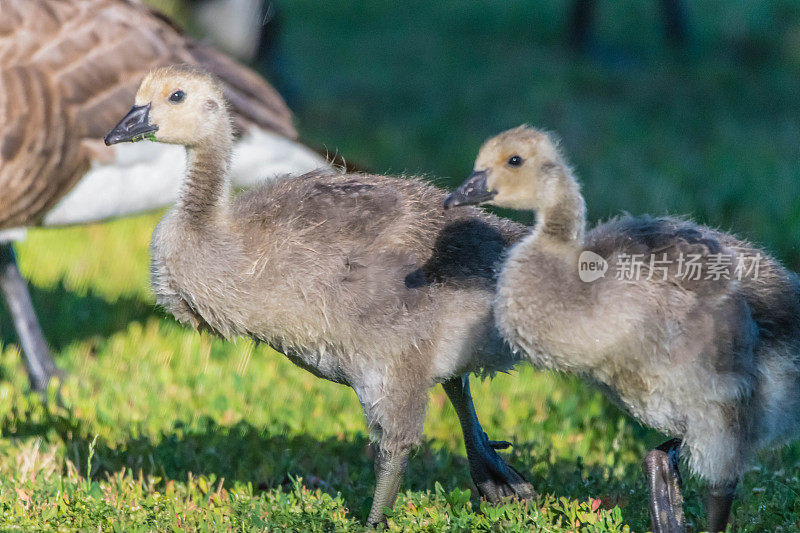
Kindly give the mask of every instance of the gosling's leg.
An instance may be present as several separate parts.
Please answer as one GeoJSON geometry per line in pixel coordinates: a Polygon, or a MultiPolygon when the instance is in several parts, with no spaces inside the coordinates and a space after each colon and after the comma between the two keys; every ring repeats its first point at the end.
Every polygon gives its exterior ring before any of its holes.
{"type": "Polygon", "coordinates": [[[383,522],[386,518],[383,512],[384,507],[392,508],[395,502],[406,469],[410,447],[406,447],[398,451],[379,450],[375,462],[376,484],[373,502],[367,521],[367,527],[374,527],[383,522]]]}
{"type": "Polygon", "coordinates": [[[506,497],[513,496],[523,499],[535,498],[536,494],[531,484],[526,481],[521,474],[512,467],[506,464],[495,450],[510,447],[510,443],[503,441],[490,441],[483,430],[477,417],[469,390],[469,377],[465,376],[451,379],[442,383],[444,389],[455,409],[462,427],[471,476],[481,496],[492,502],[497,502],[506,497]]]}
{"type": "Polygon", "coordinates": [[[378,453],[375,461],[376,483],[373,501],[366,525],[373,527],[385,521],[384,508],[393,508],[402,481],[411,449],[418,445],[421,439],[428,400],[428,390],[434,384],[402,378],[419,372],[413,368],[402,368],[406,376],[391,375],[369,380],[366,387],[359,387],[357,393],[369,427],[372,433],[378,440],[378,453]]]}
{"type": "Polygon", "coordinates": [[[26,282],[20,273],[15,260],[12,245],[8,243],[0,243],[0,290],[5,300],[12,318],[22,348],[23,358],[32,389],[36,391],[44,391],[52,377],[58,373],[58,369],[53,361],[46,343],[40,326],[32,305],[26,282]]]}
{"type": "Polygon", "coordinates": [[[708,531],[715,533],[726,530],[737,483],[733,482],[722,486],[711,486],[709,490],[709,497],[707,509],[708,523],[708,531]]]}
{"type": "Polygon", "coordinates": [[[652,524],[653,533],[683,533],[685,521],[683,511],[683,500],[680,488],[681,480],[678,464],[681,439],[671,439],[648,453],[643,460],[643,469],[648,481],[650,493],[650,508],[652,524]]]}

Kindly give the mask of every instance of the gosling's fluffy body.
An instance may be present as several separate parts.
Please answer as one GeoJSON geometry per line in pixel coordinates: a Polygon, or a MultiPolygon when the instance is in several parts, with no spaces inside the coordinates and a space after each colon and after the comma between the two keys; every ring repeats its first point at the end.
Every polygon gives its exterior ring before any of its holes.
{"type": "Polygon", "coordinates": [[[385,442],[400,446],[415,443],[422,427],[404,428],[406,416],[418,418],[425,405],[409,405],[396,397],[402,389],[413,388],[419,402],[427,402],[425,391],[439,381],[470,371],[507,369],[515,362],[494,331],[491,310],[496,265],[506,247],[526,232],[521,226],[473,211],[442,212],[443,191],[417,180],[374,175],[319,172],[279,180],[233,199],[224,218],[199,225],[185,216],[186,205],[179,205],[161,221],[152,238],[152,279],[158,302],[183,322],[230,337],[245,335],[274,346],[298,365],[326,379],[354,387],[373,427],[398,434],[385,442]]]}
{"type": "MultiPolygon", "coordinates": [[[[514,195],[517,207],[537,208],[538,223],[533,232],[513,247],[499,277],[494,317],[503,336],[538,366],[581,375],[600,386],[614,402],[644,423],[668,435],[681,436],[691,470],[715,486],[732,486],[740,479],[755,450],[779,444],[797,435],[800,424],[800,281],[762,250],[733,236],[677,218],[621,217],[598,226],[584,235],[585,214],[580,190],[569,168],[546,135],[526,127],[505,134],[511,136],[479,156],[476,170],[508,156],[507,150],[523,151],[536,185],[523,184],[514,195]],[[704,278],[717,253],[730,259],[730,274],[741,259],[748,266],[758,261],[758,272],[731,279],[687,279],[678,272],[680,257],[700,254],[704,278]],[[578,254],[587,250],[602,256],[610,264],[605,276],[589,283],[579,279],[578,254]],[[642,254],[646,263],[651,255],[670,264],[664,281],[664,271],[643,269],[638,280],[616,275],[634,254],[642,254]]],[[[504,187],[489,176],[486,183],[502,196],[504,187]]]]}

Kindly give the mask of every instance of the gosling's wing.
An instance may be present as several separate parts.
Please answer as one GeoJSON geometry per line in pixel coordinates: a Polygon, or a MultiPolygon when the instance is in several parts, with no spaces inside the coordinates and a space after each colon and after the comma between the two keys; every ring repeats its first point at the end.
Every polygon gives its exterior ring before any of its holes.
{"type": "Polygon", "coordinates": [[[709,254],[722,252],[725,248],[720,242],[717,234],[703,227],[679,218],[667,217],[653,217],[645,215],[642,216],[624,216],[615,218],[592,229],[587,236],[587,246],[592,246],[599,252],[623,251],[627,253],[638,253],[647,254],[663,252],[669,254],[692,253],[709,254]]]}
{"type": "Polygon", "coordinates": [[[301,214],[308,219],[304,222],[311,225],[320,223],[325,232],[330,233],[332,238],[343,237],[358,243],[363,243],[379,239],[386,230],[390,229],[398,214],[403,202],[402,195],[395,187],[385,184],[348,176],[344,179],[318,181],[309,187],[307,197],[303,200],[304,208],[301,214]]]}
{"type": "Polygon", "coordinates": [[[289,235],[305,235],[309,242],[324,244],[335,243],[340,246],[346,243],[356,243],[360,246],[387,238],[387,231],[397,231],[404,225],[400,220],[408,203],[407,194],[384,177],[355,174],[338,174],[330,168],[323,168],[297,176],[284,176],[238,196],[233,206],[235,219],[241,226],[242,233],[254,239],[253,245],[258,244],[259,231],[252,233],[249,229],[256,228],[272,231],[285,232],[289,235]]]}
{"type": "Polygon", "coordinates": [[[752,267],[749,272],[739,283],[739,290],[746,299],[754,319],[758,323],[762,338],[797,346],[800,341],[795,332],[800,331],[800,279],[796,273],[789,270],[765,250],[733,235],[718,232],[719,240],[727,247],[733,250],[744,262],[745,266],[752,267]]]}
{"type": "Polygon", "coordinates": [[[362,313],[370,316],[390,317],[416,305],[425,295],[420,289],[429,284],[422,267],[430,253],[431,227],[422,220],[426,215],[418,211],[430,205],[423,196],[417,195],[402,181],[380,176],[353,174],[336,174],[329,170],[320,170],[303,175],[274,181],[239,196],[233,207],[233,217],[247,249],[253,251],[255,271],[270,272],[291,266],[282,276],[290,276],[299,271],[312,271],[315,282],[336,293],[336,308],[346,313],[362,313]],[[276,255],[285,260],[271,262],[276,255]]]}
{"type": "Polygon", "coordinates": [[[587,234],[586,249],[595,253],[606,259],[609,264],[608,276],[615,276],[619,279],[632,281],[643,280],[676,284],[684,289],[702,293],[722,293],[729,290],[739,259],[739,254],[723,242],[718,232],[682,219],[673,217],[623,216],[599,225],[587,234]]]}
{"type": "Polygon", "coordinates": [[[138,0],[0,0],[0,113],[0,147],[6,147],[0,155],[0,228],[34,224],[79,179],[92,160],[114,159],[113,152],[101,146],[102,137],[128,109],[142,77],[154,67],[178,63],[190,63],[203,67],[219,76],[223,82],[239,128],[254,125],[290,138],[296,137],[290,113],[278,94],[262,78],[218,53],[187,38],[165,18],[138,0]]]}

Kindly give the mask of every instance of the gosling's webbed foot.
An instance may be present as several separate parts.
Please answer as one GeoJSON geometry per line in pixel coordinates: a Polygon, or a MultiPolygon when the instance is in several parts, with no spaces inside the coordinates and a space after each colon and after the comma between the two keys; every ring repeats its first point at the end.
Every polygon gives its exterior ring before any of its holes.
{"type": "Polygon", "coordinates": [[[643,460],[643,469],[648,481],[650,493],[650,508],[653,533],[683,533],[685,524],[683,509],[683,500],[680,488],[681,480],[678,467],[679,449],[682,442],[678,439],[673,439],[650,451],[643,460]]]}
{"type": "Polygon", "coordinates": [[[450,379],[441,383],[455,409],[462,427],[471,476],[481,496],[494,504],[507,497],[515,497],[521,499],[531,499],[538,496],[533,488],[517,470],[505,463],[496,451],[511,447],[511,442],[489,440],[482,428],[476,414],[469,390],[469,379],[465,376],[450,379]]]}
{"type": "Polygon", "coordinates": [[[469,449],[471,475],[480,495],[492,503],[496,503],[507,497],[514,497],[520,499],[531,499],[538,496],[532,485],[514,468],[506,463],[495,450],[508,448],[512,445],[506,441],[489,441],[485,434],[476,442],[471,454],[469,449]]]}

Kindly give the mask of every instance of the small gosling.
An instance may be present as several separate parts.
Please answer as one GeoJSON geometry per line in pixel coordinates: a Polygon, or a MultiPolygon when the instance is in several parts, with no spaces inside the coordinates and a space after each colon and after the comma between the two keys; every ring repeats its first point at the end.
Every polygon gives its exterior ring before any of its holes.
{"type": "Polygon", "coordinates": [[[649,453],[642,464],[651,489],[650,508],[654,532],[683,532],[684,521],[677,460],[679,450],[688,452],[688,468],[709,483],[708,531],[725,531],[736,486],[756,451],[795,439],[800,423],[800,287],[799,278],[763,251],[730,235],[677,218],[619,217],[585,232],[585,206],[577,180],[553,141],[544,133],[523,125],[492,138],[482,146],[470,177],[445,200],[445,207],[480,203],[536,211],[537,222],[533,232],[512,248],[499,276],[494,318],[504,338],[539,367],[581,375],[598,386],[609,398],[639,421],[675,438],[649,453]]]}
{"type": "Polygon", "coordinates": [[[220,85],[213,77],[190,67],[157,68],[142,80],[133,108],[105,138],[107,144],[147,139],[186,146],[187,169],[178,202],[156,227],[151,243],[153,288],[157,301],[180,321],[227,338],[247,336],[275,347],[299,366],[322,378],[353,387],[379,449],[376,464],[377,483],[368,522],[372,526],[384,520],[383,508],[394,505],[411,448],[420,442],[430,388],[441,382],[462,424],[472,477],[482,495],[495,502],[506,496],[531,497],[534,489],[494,451],[506,444],[489,441],[479,424],[464,375],[473,371],[507,369],[517,361],[499,337],[491,318],[497,264],[504,250],[527,232],[525,227],[473,210],[446,212],[441,208],[444,192],[418,179],[316,171],[299,176],[278,178],[235,198],[230,193],[230,165],[233,140],[231,118],[220,85]]]}

